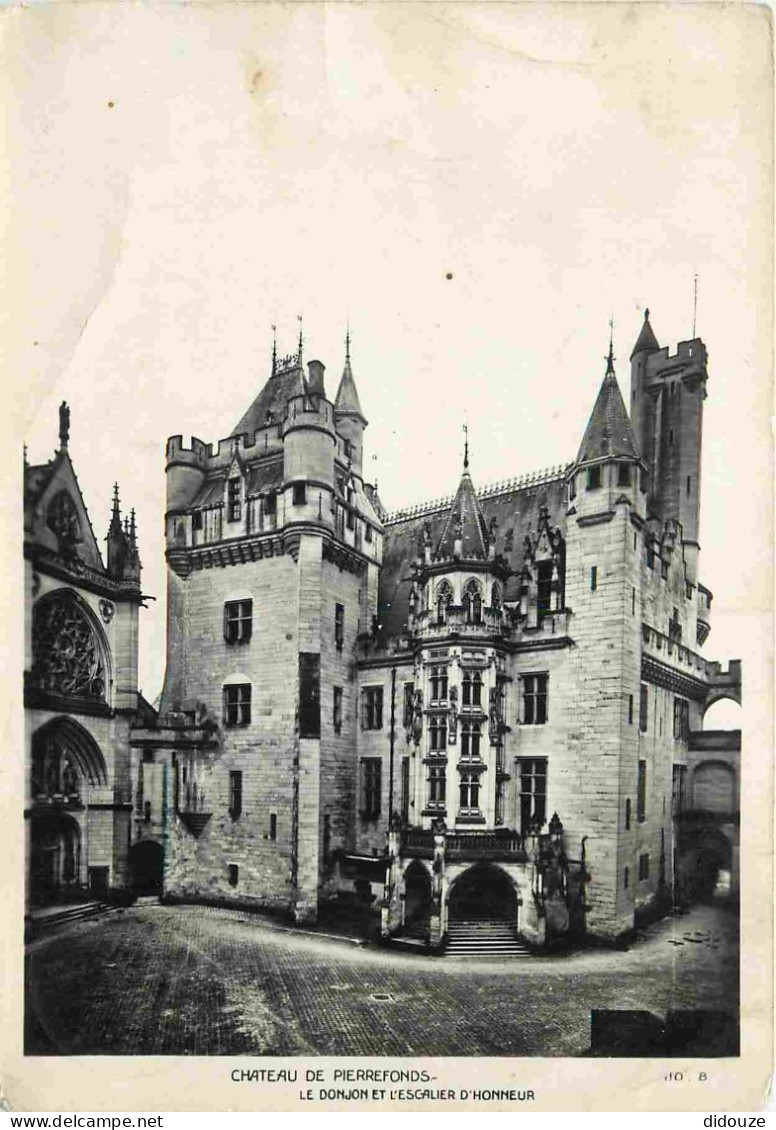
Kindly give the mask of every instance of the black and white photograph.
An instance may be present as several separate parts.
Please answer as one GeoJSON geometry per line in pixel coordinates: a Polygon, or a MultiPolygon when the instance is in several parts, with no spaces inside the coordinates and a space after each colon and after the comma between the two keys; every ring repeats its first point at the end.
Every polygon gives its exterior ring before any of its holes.
{"type": "Polygon", "coordinates": [[[0,1067],[11,1109],[97,1108],[150,1057],[168,1057],[170,1072],[201,1066],[169,1109],[288,1109],[299,1100],[305,1069],[327,1061],[306,1099],[317,1109],[624,1109],[635,1078],[647,1109],[703,1109],[727,1079],[751,1111],[766,1099],[772,1019],[772,53],[770,11],[753,5],[630,3],[216,3],[125,5],[97,1],[6,10],[0,40],[8,200],[4,349],[10,380],[4,489],[9,534],[4,846],[18,1002],[0,1067]],[[363,1061],[395,1070],[381,1095],[351,1070],[363,1061]]]}

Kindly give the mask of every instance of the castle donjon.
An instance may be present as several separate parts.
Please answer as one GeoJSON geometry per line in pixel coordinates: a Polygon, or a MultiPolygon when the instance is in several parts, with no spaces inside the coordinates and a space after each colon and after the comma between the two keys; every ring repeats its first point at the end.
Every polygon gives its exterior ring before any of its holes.
{"type": "Polygon", "coordinates": [[[68,889],[157,891],[164,899],[241,905],[285,912],[299,922],[315,920],[321,909],[360,901],[379,913],[382,935],[439,950],[483,930],[509,946],[542,946],[567,936],[613,941],[629,933],[640,915],[665,911],[738,871],[739,732],[703,731],[703,713],[718,698],[740,699],[740,663],[722,666],[703,657],[713,595],[703,586],[699,550],[703,405],[707,392],[707,350],[700,338],[661,348],[646,312],[631,355],[630,405],[624,404],[611,351],[580,445],[565,466],[486,487],[475,482],[467,448],[450,498],[389,513],[364,477],[365,414],[346,343],[344,369],[332,399],[321,361],[274,355],[270,377],[228,436],[213,444],[173,435],[166,446],[167,668],[158,713],[137,692],[137,608],[142,602],[137,533],[115,505],[104,567],[63,441],[52,463],[27,469],[28,652],[27,661],[29,892],[33,906],[68,889]]]}

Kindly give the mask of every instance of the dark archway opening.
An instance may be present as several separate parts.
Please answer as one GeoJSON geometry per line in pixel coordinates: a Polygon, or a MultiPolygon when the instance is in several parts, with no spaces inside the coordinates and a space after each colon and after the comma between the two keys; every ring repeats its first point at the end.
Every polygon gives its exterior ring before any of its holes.
{"type": "Polygon", "coordinates": [[[730,893],[732,865],[732,844],[721,832],[706,830],[688,839],[680,846],[680,884],[686,900],[690,902],[710,902],[715,899],[727,897],[730,893]]]}
{"type": "Polygon", "coordinates": [[[31,832],[30,902],[33,907],[44,906],[81,895],[80,877],[81,863],[81,844],[80,829],[74,819],[62,813],[53,813],[33,818],[31,832]]]}
{"type": "Polygon", "coordinates": [[[448,923],[464,921],[490,920],[503,921],[515,927],[517,920],[517,896],[512,883],[500,869],[489,865],[478,865],[471,868],[458,878],[451,889],[448,902],[448,923]]]}
{"type": "Polygon", "coordinates": [[[130,852],[130,861],[133,891],[140,895],[161,895],[162,891],[163,869],[163,850],[161,845],[155,841],[145,840],[134,845],[130,852]]]}
{"type": "Polygon", "coordinates": [[[428,936],[431,905],[431,881],[429,873],[423,865],[416,861],[410,865],[405,874],[404,887],[404,928],[406,933],[422,936],[428,936]]]}

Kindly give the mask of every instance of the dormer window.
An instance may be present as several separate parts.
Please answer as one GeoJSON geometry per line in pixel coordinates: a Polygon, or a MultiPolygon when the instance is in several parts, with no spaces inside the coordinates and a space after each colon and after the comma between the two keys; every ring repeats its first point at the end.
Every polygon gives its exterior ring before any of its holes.
{"type": "Polygon", "coordinates": [[[587,490],[599,489],[601,486],[601,466],[596,466],[587,468],[587,483],[586,481],[587,490]]]}
{"type": "Polygon", "coordinates": [[[552,571],[553,567],[551,561],[545,561],[537,563],[537,611],[540,617],[550,612],[551,604],[552,580],[552,571]]]}
{"type": "Polygon", "coordinates": [[[241,486],[241,481],[239,477],[235,477],[228,480],[227,495],[227,514],[229,522],[241,521],[242,511],[241,486]]]}

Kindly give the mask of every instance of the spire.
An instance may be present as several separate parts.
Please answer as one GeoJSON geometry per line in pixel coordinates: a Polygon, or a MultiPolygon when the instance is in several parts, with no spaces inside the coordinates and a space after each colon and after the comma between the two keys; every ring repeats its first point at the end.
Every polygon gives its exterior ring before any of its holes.
{"type": "Polygon", "coordinates": [[[109,528],[109,533],[115,534],[117,532],[121,532],[120,504],[118,483],[114,481],[114,488],[111,518],[109,528]]]}
{"type": "Polygon", "coordinates": [[[298,353],[298,365],[301,367],[303,363],[303,318],[300,313],[297,317],[299,324],[298,353]]]}
{"type": "Polygon", "coordinates": [[[610,318],[609,327],[610,325],[610,335],[609,350],[607,358],[607,369],[605,373],[614,375],[614,361],[615,359],[613,353],[613,329],[614,323],[613,318],[610,318]]]}
{"type": "Polygon", "coordinates": [[[467,458],[456,494],[443,526],[442,531],[434,556],[436,560],[451,559],[458,555],[465,560],[488,559],[488,535],[486,523],[479,506],[471,477],[468,470],[468,448],[467,458]],[[460,542],[460,554],[458,554],[456,542],[460,542]]]}
{"type": "Polygon", "coordinates": [[[642,351],[651,352],[659,350],[660,346],[652,329],[649,319],[649,309],[647,308],[644,313],[644,322],[631,354],[631,358],[642,351]]]}
{"type": "Polygon", "coordinates": [[[362,411],[352,371],[350,354],[351,336],[348,324],[345,341],[345,362],[341,379],[334,403],[335,413],[341,415],[345,414],[359,417],[366,425],[366,421],[362,411]]]}
{"type": "Polygon", "coordinates": [[[70,421],[70,409],[66,402],[63,400],[59,408],[59,429],[60,451],[66,451],[68,446],[70,421]]]}
{"type": "Polygon", "coordinates": [[[130,512],[129,533],[129,537],[130,545],[133,551],[136,551],[137,547],[137,541],[136,518],[135,510],[133,507],[130,512]]]}
{"type": "Polygon", "coordinates": [[[272,326],[273,335],[272,364],[271,376],[274,377],[277,371],[277,335],[276,326],[274,323],[272,326]]]}
{"type": "Polygon", "coordinates": [[[469,464],[469,455],[468,432],[468,424],[464,422],[463,429],[465,436],[465,442],[463,466],[464,472],[468,472],[469,464]]]}
{"type": "Polygon", "coordinates": [[[639,458],[635,437],[614,370],[613,349],[610,345],[606,371],[577,456],[576,464],[617,456],[627,456],[635,459],[639,458]]]}

